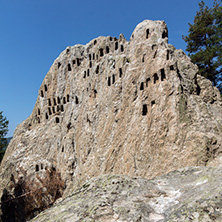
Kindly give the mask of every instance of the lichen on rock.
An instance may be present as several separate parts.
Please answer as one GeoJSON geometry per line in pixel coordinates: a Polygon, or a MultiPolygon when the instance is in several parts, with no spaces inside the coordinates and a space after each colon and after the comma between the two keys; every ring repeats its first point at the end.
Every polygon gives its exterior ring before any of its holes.
{"type": "Polygon", "coordinates": [[[221,186],[218,186],[222,181],[221,167],[210,168],[206,167],[187,167],[156,178],[152,180],[149,180],[137,177],[133,178],[121,175],[105,175],[94,178],[85,183],[68,197],[51,208],[40,214],[31,221],[34,222],[67,221],[114,221],[128,221],[132,222],[141,221],[153,222],[170,221],[174,222],[189,221],[221,221],[222,217],[221,186]]]}
{"type": "Polygon", "coordinates": [[[55,169],[60,175],[66,189],[65,194],[84,183],[89,178],[109,173],[152,178],[182,167],[202,165],[216,165],[221,164],[222,124],[222,102],[218,90],[207,80],[199,75],[197,66],[191,63],[190,59],[182,50],[178,50],[168,43],[168,31],[165,22],[145,20],[136,26],[128,42],[121,33],[119,38],[109,36],[96,38],[85,45],[68,46],[54,62],[42,83],[39,90],[35,106],[31,115],[17,127],[0,167],[0,196],[5,188],[10,192],[10,178],[12,174],[16,181],[21,177],[30,178],[41,184],[40,178],[44,177],[48,169],[55,169]],[[215,142],[210,142],[213,137],[215,142]]]}

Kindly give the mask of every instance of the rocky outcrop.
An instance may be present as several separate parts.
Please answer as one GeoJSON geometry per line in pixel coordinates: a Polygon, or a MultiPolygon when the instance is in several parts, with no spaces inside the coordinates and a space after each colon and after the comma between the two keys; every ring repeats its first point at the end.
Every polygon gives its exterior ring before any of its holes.
{"type": "Polygon", "coordinates": [[[54,169],[61,174],[61,178],[68,187],[80,185],[86,180],[92,177],[108,173],[119,174],[149,178],[186,166],[209,165],[216,165],[221,163],[222,135],[222,101],[218,90],[212,86],[211,82],[198,75],[198,69],[185,54],[182,50],[176,50],[173,46],[168,44],[168,31],[165,23],[161,21],[150,21],[146,20],[137,25],[128,43],[122,34],[118,38],[108,37],[99,37],[91,41],[86,45],[77,45],[66,48],[54,62],[40,87],[37,100],[31,116],[17,127],[0,167],[0,195],[4,189],[10,190],[10,178],[27,178],[42,183],[38,178],[43,178],[48,169],[54,169]]]}
{"type": "Polygon", "coordinates": [[[71,195],[59,203],[39,215],[31,221],[34,222],[48,222],[61,221],[66,222],[70,221],[105,222],[135,222],[139,221],[144,222],[161,222],[165,221],[172,222],[180,222],[197,221],[206,222],[213,221],[222,222],[222,201],[221,197],[222,189],[221,185],[222,177],[222,167],[211,168],[203,167],[187,167],[156,178],[152,180],[143,179],[138,177],[132,178],[122,175],[106,175],[91,179],[85,183],[71,195]]]}

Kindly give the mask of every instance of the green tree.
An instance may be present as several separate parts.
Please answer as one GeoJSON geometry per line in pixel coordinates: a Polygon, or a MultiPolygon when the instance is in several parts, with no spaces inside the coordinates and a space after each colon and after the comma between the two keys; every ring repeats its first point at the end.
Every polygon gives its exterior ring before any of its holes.
{"type": "Polygon", "coordinates": [[[222,93],[222,10],[221,1],[215,0],[212,8],[208,8],[202,0],[199,4],[199,12],[198,10],[194,19],[194,24],[189,24],[189,28],[188,35],[183,37],[184,41],[187,43],[186,50],[191,59],[193,63],[197,64],[199,68],[200,74],[212,81],[213,85],[218,87],[222,93]]]}
{"type": "Polygon", "coordinates": [[[5,151],[5,150],[7,146],[7,139],[5,137],[8,131],[8,125],[9,121],[5,118],[7,117],[3,117],[2,113],[4,112],[0,111],[0,162],[2,161],[5,151]]]}

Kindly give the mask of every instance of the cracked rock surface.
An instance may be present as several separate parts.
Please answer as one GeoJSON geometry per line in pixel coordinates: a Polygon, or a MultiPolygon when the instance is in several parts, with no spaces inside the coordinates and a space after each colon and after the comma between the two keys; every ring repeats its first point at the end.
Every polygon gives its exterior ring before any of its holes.
{"type": "Polygon", "coordinates": [[[134,177],[152,178],[186,166],[214,166],[222,164],[222,101],[219,91],[206,79],[198,74],[198,68],[182,50],[178,50],[168,43],[168,31],[165,22],[145,20],[136,26],[128,42],[121,33],[119,38],[109,36],[105,37],[101,36],[84,45],[68,46],[56,59],[45,77],[40,87],[32,114],[17,127],[0,167],[0,197],[5,189],[11,194],[10,177],[17,181],[21,178],[28,178],[32,181],[37,181],[40,187],[42,181],[37,178],[44,178],[48,169],[53,169],[60,174],[66,188],[65,194],[74,187],[78,187],[86,181],[93,177],[106,174],[119,174],[134,177]]]}
{"type": "Polygon", "coordinates": [[[34,222],[85,221],[92,222],[97,221],[106,222],[135,222],[139,221],[144,222],[156,222],[173,221],[178,222],[199,221],[203,222],[216,221],[222,221],[222,168],[220,167],[211,168],[205,167],[188,167],[171,172],[166,175],[161,176],[151,180],[140,178],[131,178],[127,176],[115,175],[105,175],[91,179],[82,185],[79,189],[75,190],[72,194],[51,208],[43,212],[31,221],[34,222]]]}

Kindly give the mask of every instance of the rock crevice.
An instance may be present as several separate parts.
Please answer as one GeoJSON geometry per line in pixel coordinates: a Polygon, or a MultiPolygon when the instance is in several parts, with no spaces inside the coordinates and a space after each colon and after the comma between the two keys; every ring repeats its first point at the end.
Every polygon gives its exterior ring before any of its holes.
{"type": "Polygon", "coordinates": [[[36,174],[44,176],[45,168],[55,168],[67,186],[72,185],[78,186],[91,177],[107,173],[123,174],[131,176],[139,176],[150,178],[185,166],[210,165],[221,163],[222,125],[222,101],[218,90],[207,80],[199,75],[197,66],[193,64],[182,50],[176,50],[172,45],[168,44],[168,31],[166,25],[163,21],[153,21],[145,20],[136,27],[128,42],[121,33],[119,38],[111,37],[99,37],[84,45],[77,45],[66,48],[55,61],[41,84],[35,106],[30,117],[18,126],[0,167],[0,195],[5,188],[9,189],[11,175],[18,179],[23,173],[30,178],[36,178],[36,174]]]}

